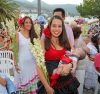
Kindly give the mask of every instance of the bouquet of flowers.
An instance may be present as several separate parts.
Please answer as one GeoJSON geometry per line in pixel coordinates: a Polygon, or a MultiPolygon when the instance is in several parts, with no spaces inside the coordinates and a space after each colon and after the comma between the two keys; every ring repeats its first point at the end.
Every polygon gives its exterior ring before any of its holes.
{"type": "Polygon", "coordinates": [[[89,27],[88,23],[84,23],[81,27],[82,32],[82,36],[86,36],[88,32],[89,28],[89,27]]]}
{"type": "Polygon", "coordinates": [[[48,73],[45,65],[45,61],[43,52],[40,41],[39,39],[34,38],[33,41],[34,41],[34,45],[31,43],[29,43],[29,44],[31,51],[35,57],[39,67],[41,68],[48,83],[50,84],[48,73]]]}
{"type": "Polygon", "coordinates": [[[34,27],[35,31],[39,38],[40,38],[40,31],[41,33],[40,29],[41,31],[40,26],[39,24],[35,24],[34,27]]]}
{"type": "Polygon", "coordinates": [[[1,22],[2,25],[4,29],[6,29],[8,28],[10,35],[11,41],[10,46],[12,50],[13,48],[14,53],[16,57],[16,61],[18,62],[18,48],[16,42],[16,34],[15,30],[16,32],[15,28],[14,19],[8,20],[7,18],[6,20],[6,24],[3,23],[5,22],[1,22]],[[6,27],[7,27],[7,28],[6,28],[6,27]]]}

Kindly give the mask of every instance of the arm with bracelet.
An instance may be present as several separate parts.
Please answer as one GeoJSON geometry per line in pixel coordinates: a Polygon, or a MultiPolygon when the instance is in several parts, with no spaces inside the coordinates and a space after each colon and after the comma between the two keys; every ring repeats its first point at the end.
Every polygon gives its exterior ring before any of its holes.
{"type": "MultiPolygon", "coordinates": [[[[20,69],[18,65],[18,63],[16,59],[16,56],[14,54],[14,63],[15,69],[17,73],[20,73],[20,69]]],[[[18,43],[19,36],[17,32],[16,35],[16,43],[18,47],[19,41],[18,43]]]]}
{"type": "Polygon", "coordinates": [[[62,70],[62,67],[60,67],[60,64],[69,64],[69,62],[72,66],[73,67],[72,59],[70,58],[69,57],[69,56],[65,54],[65,55],[62,56],[59,63],[58,68],[54,69],[53,72],[52,76],[51,77],[52,82],[50,84],[51,87],[55,85],[57,82],[56,82],[59,77],[62,70]]]}

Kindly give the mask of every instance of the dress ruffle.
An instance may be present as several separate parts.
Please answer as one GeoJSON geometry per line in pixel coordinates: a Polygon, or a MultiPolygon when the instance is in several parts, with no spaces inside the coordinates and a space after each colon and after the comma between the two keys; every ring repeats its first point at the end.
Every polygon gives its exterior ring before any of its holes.
{"type": "MultiPolygon", "coordinates": [[[[71,73],[70,73],[66,76],[60,76],[57,80],[57,82],[55,86],[53,86],[53,88],[55,92],[54,94],[78,94],[77,88],[78,88],[80,84],[76,77],[73,77],[71,73]]],[[[52,74],[54,69],[57,68],[58,64],[59,64],[59,60],[46,60],[46,64],[45,62],[46,66],[46,67],[50,77],[51,77],[52,74]]],[[[42,83],[41,82],[40,80],[38,83],[38,87],[37,94],[47,94],[45,89],[42,83]]]]}
{"type": "MultiPolygon", "coordinates": [[[[53,93],[56,94],[78,94],[77,88],[78,88],[80,84],[79,83],[77,79],[78,78],[74,78],[72,82],[71,82],[66,86],[62,88],[53,88],[55,92],[53,93]]],[[[45,89],[41,81],[38,82],[38,87],[37,94],[47,94],[45,89]]]]}
{"type": "MultiPolygon", "coordinates": [[[[37,89],[38,76],[36,71],[32,74],[31,74],[27,77],[23,79],[20,79],[20,82],[16,82],[15,85],[20,92],[26,94],[35,94],[35,93],[37,89]]],[[[20,77],[21,77],[21,76],[20,75],[20,77]]]]}

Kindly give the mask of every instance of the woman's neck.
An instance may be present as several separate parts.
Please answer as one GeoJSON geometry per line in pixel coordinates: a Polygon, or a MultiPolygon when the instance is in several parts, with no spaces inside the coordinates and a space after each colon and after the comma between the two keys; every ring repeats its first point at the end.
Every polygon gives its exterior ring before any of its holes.
{"type": "Polygon", "coordinates": [[[51,41],[55,43],[59,42],[59,39],[55,37],[53,37],[52,36],[51,41]]]}
{"type": "Polygon", "coordinates": [[[51,37],[51,40],[50,40],[52,44],[55,48],[58,46],[59,46],[59,39],[55,37],[51,37]]]}
{"type": "Polygon", "coordinates": [[[22,32],[27,33],[29,33],[29,31],[23,28],[22,27],[22,32]]]}
{"type": "Polygon", "coordinates": [[[22,33],[24,37],[29,38],[29,31],[24,29],[22,29],[21,33],[22,33]]]}

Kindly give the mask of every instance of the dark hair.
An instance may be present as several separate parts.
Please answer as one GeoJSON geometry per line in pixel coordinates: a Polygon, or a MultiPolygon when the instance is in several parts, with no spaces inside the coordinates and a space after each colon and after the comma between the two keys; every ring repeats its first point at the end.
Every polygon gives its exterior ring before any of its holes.
{"type": "MultiPolygon", "coordinates": [[[[49,22],[47,27],[50,29],[51,27],[52,22],[54,19],[58,19],[61,20],[62,24],[62,32],[59,36],[59,43],[61,47],[65,47],[68,51],[69,50],[71,49],[68,39],[66,32],[64,23],[61,17],[60,17],[56,15],[52,17],[49,22]]],[[[45,40],[44,38],[45,44],[45,49],[48,50],[49,50],[50,45],[51,43],[50,38],[49,38],[45,36],[45,40]]]]}
{"type": "MultiPolygon", "coordinates": [[[[29,33],[31,43],[34,44],[33,42],[33,38],[38,38],[38,37],[34,29],[33,21],[32,20],[29,16],[26,16],[22,19],[24,19],[24,22],[25,22],[26,19],[30,19],[32,26],[29,33]]],[[[24,24],[24,23],[23,23],[23,24],[24,24]]]]}
{"type": "Polygon", "coordinates": [[[65,10],[62,8],[57,8],[53,10],[53,14],[56,12],[61,12],[62,13],[62,17],[65,17],[65,10]]]}
{"type": "Polygon", "coordinates": [[[73,27],[72,29],[74,37],[74,39],[80,38],[79,37],[82,32],[80,27],[73,27]]]}
{"type": "Polygon", "coordinates": [[[95,45],[96,49],[97,47],[98,53],[99,51],[98,40],[98,36],[95,34],[96,35],[92,35],[91,40],[95,45]]]}

